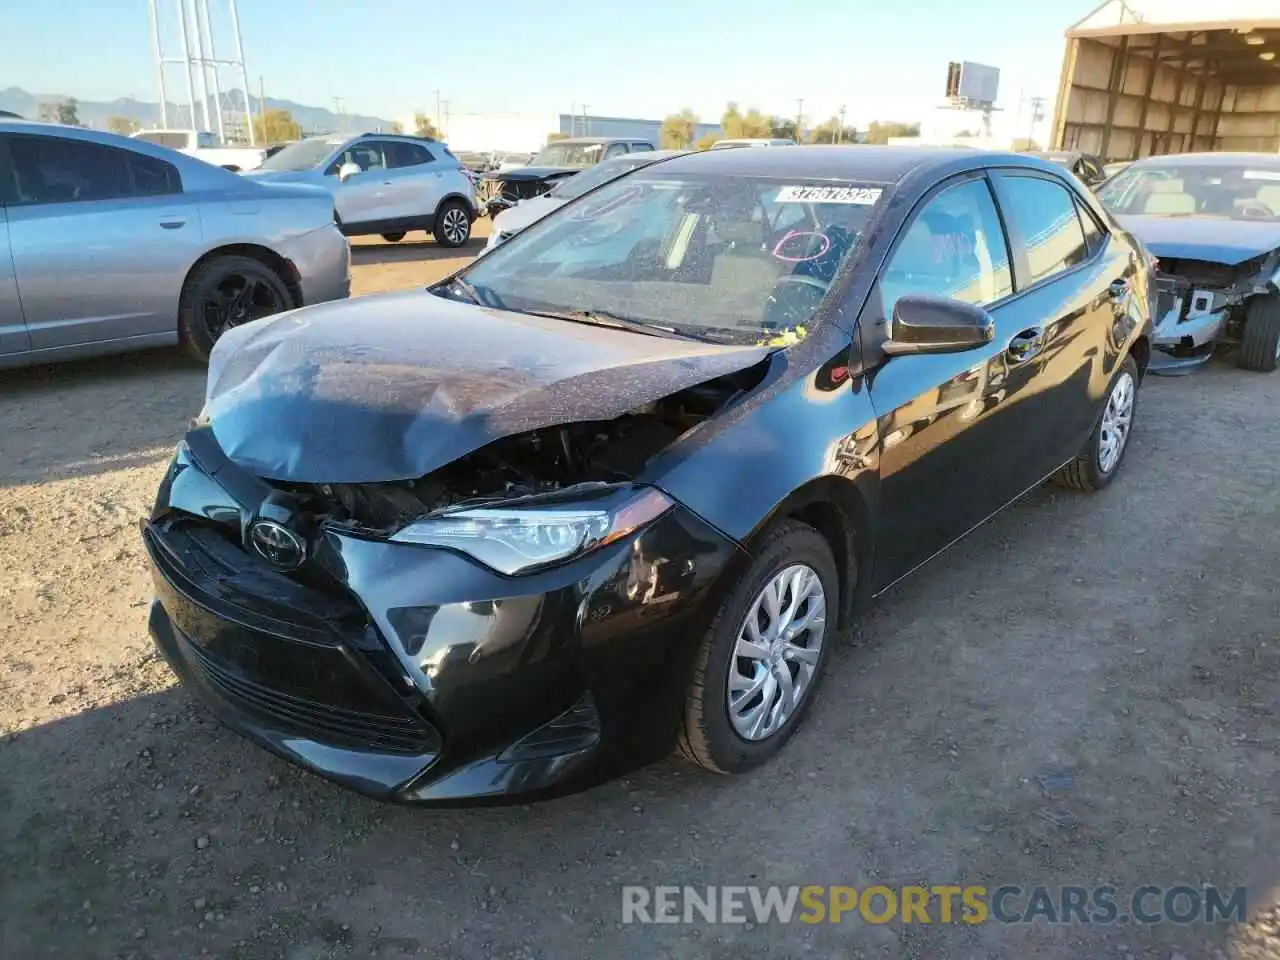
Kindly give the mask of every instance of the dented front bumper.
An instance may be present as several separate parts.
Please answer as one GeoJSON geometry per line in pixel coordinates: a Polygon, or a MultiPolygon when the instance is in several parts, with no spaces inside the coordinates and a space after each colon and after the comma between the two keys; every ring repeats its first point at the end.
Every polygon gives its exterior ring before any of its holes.
{"type": "Polygon", "coordinates": [[[232,467],[209,472],[179,452],[143,531],[156,589],[149,625],[156,644],[187,687],[233,729],[291,762],[376,798],[408,803],[435,803],[536,794],[568,788],[669,751],[674,741],[680,697],[712,586],[739,553],[738,546],[680,506],[628,538],[556,568],[525,576],[505,577],[451,551],[388,542],[330,528],[318,530],[305,566],[285,573],[244,549],[241,537],[254,512],[232,467]]]}

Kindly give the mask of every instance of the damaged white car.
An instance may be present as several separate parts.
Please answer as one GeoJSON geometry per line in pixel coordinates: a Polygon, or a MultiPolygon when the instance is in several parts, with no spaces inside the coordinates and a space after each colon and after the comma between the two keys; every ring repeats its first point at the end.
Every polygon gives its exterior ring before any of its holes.
{"type": "Polygon", "coordinates": [[[1216,352],[1234,352],[1239,367],[1264,372],[1274,371],[1280,358],[1280,155],[1222,153],[1152,157],[1134,163],[1099,189],[1099,199],[1145,247],[1154,260],[1158,292],[1152,373],[1179,373],[1204,363],[1216,352]]]}

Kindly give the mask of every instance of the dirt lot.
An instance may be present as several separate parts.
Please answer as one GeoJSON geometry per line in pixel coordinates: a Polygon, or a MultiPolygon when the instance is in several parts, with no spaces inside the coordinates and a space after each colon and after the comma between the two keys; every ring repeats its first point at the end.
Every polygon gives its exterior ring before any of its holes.
{"type": "MultiPolygon", "coordinates": [[[[149,589],[137,531],[171,448],[200,402],[202,376],[171,351],[5,375],[0,380],[0,736],[0,900],[0,956],[89,958],[570,957],[1047,958],[1109,960],[1280,957],[1280,538],[1279,376],[1252,376],[1221,366],[1189,378],[1148,383],[1123,478],[1094,498],[1045,491],[1006,513],[867,613],[841,649],[809,723],[778,761],[744,780],[712,780],[670,763],[576,797],[534,806],[433,813],[380,806],[301,773],[220,728],[175,685],[144,632],[149,589]],[[1244,927],[987,925],[665,926],[622,926],[620,884],[1095,884],[1248,886],[1252,923],[1244,927]]],[[[357,294],[423,284],[452,265],[430,241],[360,244],[355,252],[357,294]]]]}

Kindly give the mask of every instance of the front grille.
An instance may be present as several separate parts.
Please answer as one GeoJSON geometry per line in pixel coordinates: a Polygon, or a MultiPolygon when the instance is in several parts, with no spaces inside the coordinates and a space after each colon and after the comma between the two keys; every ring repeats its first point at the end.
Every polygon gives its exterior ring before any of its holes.
{"type": "Polygon", "coordinates": [[[435,752],[439,744],[424,725],[412,719],[345,709],[293,696],[246,679],[218,662],[195,644],[188,644],[192,663],[206,683],[234,705],[266,719],[275,727],[282,727],[320,742],[359,748],[375,748],[385,752],[421,755],[435,752]]]}
{"type": "Polygon", "coordinates": [[[435,752],[440,742],[435,730],[400,697],[375,662],[383,646],[374,626],[352,601],[337,593],[314,589],[267,568],[205,526],[181,522],[165,529],[148,523],[143,537],[153,564],[157,596],[181,639],[181,653],[186,665],[206,687],[238,709],[257,716],[267,727],[299,734],[317,742],[416,755],[435,752]]]}

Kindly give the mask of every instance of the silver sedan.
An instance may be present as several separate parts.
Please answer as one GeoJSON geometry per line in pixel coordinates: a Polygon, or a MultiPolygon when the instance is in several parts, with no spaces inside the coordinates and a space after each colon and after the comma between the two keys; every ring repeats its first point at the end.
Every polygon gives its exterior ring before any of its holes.
{"type": "Polygon", "coordinates": [[[17,120],[0,120],[0,369],[178,343],[202,361],[226,328],[295,307],[347,297],[350,289],[350,247],[335,223],[332,196],[320,189],[294,185],[259,184],[201,160],[137,140],[65,126],[17,120]]]}

